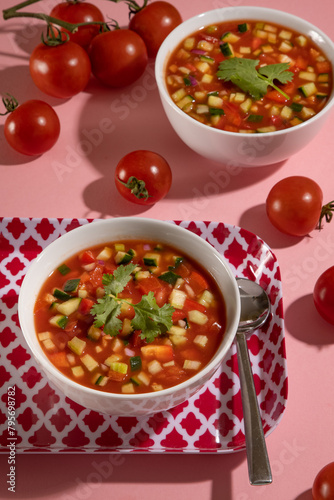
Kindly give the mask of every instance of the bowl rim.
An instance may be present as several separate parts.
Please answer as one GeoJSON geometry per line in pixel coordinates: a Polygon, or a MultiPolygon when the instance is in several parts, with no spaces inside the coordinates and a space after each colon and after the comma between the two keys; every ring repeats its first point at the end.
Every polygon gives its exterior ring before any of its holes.
{"type": "MultiPolygon", "coordinates": [[[[196,383],[211,371],[220,365],[234,341],[240,315],[240,299],[237,282],[227,261],[215,248],[203,238],[180,226],[167,221],[140,217],[120,217],[115,219],[94,220],[82,226],[76,228],[62,235],[45,247],[42,251],[30,265],[21,285],[18,301],[18,313],[20,326],[23,336],[36,360],[46,372],[51,374],[56,380],[62,382],[73,390],[80,388],[80,393],[87,396],[101,397],[122,402],[128,400],[132,402],[143,399],[153,399],[159,397],[167,398],[177,392],[183,390],[196,383]],[[200,371],[181,383],[157,392],[151,392],[135,394],[122,394],[101,391],[79,384],[59,371],[48,359],[42,349],[37,349],[31,336],[35,335],[38,343],[36,330],[30,331],[25,309],[24,300],[26,295],[29,291],[29,286],[33,275],[42,263],[48,260],[48,254],[54,249],[60,248],[64,240],[71,241],[79,232],[84,233],[91,226],[99,226],[103,227],[118,220],[128,224],[139,223],[152,225],[157,224],[171,231],[182,233],[193,241],[197,241],[205,249],[210,249],[218,262],[222,264],[230,278],[230,282],[235,293],[236,305],[236,311],[230,326],[231,331],[228,340],[224,346],[219,346],[218,350],[206,365],[200,371]]],[[[107,237],[99,243],[92,243],[91,246],[111,242],[112,238],[107,237]]],[[[67,253],[67,258],[76,254],[72,251],[67,253]]],[[[82,249],[90,247],[89,242],[82,249]]],[[[53,269],[57,267],[57,262],[53,265],[53,269]]],[[[44,276],[43,283],[48,278],[44,276]]]]}
{"type": "MultiPolygon", "coordinates": [[[[263,18],[266,14],[274,16],[278,15],[282,16],[288,21],[301,23],[306,27],[321,36],[326,43],[326,45],[332,52],[331,56],[332,72],[334,77],[334,43],[328,35],[315,25],[304,19],[292,14],[274,8],[255,6],[237,6],[235,7],[222,7],[203,12],[185,20],[170,33],[165,39],[161,45],[157,54],[155,64],[155,76],[159,92],[164,103],[190,124],[196,124],[203,132],[208,130],[208,126],[192,118],[178,108],[171,98],[167,90],[165,82],[165,66],[168,59],[175,48],[177,44],[173,43],[173,49],[167,49],[170,42],[176,36],[183,33],[183,36],[177,43],[187,36],[205,26],[205,17],[217,16],[221,13],[231,13],[235,14],[234,19],[245,19],[253,13],[259,13],[263,18]],[[203,22],[199,26],[188,30],[188,25],[195,23],[199,23],[203,18],[203,22]],[[239,11],[242,15],[238,15],[239,11]]],[[[328,101],[322,110],[308,120],[293,127],[285,129],[264,133],[264,137],[277,137],[297,131],[309,126],[309,124],[322,119],[328,113],[334,104],[334,84],[328,101]]],[[[241,132],[233,132],[210,127],[213,134],[230,136],[250,139],[253,137],[259,138],[259,134],[252,134],[241,132]]],[[[322,49],[329,58],[328,52],[322,48],[322,49]]],[[[229,18],[226,20],[233,20],[229,18]]]]}

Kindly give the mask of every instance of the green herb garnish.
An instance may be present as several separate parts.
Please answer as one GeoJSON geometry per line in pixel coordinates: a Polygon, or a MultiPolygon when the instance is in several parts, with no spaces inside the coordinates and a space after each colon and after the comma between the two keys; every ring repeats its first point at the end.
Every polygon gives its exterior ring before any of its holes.
{"type": "Polygon", "coordinates": [[[290,82],[293,77],[293,73],[288,71],[289,63],[284,63],[272,64],[260,67],[257,71],[256,67],[259,65],[259,60],[243,58],[237,58],[235,57],[224,61],[219,64],[219,69],[217,73],[217,77],[225,81],[230,81],[236,85],[242,90],[249,93],[254,99],[258,100],[266,95],[268,86],[270,85],[288,99],[291,99],[285,92],[274,84],[274,79],[283,84],[290,82]]]}
{"type": "Polygon", "coordinates": [[[95,316],[94,325],[99,328],[103,327],[103,331],[108,335],[115,336],[119,333],[122,327],[122,322],[119,318],[122,302],[127,303],[133,307],[135,311],[135,315],[131,322],[133,329],[141,331],[141,338],[151,343],[155,338],[168,330],[172,325],[172,315],[175,309],[169,304],[165,304],[160,308],[157,304],[153,292],[149,292],[148,295],[144,295],[139,303],[135,304],[126,301],[126,299],[118,298],[117,295],[122,292],[127,284],[132,278],[131,274],[136,267],[136,264],[131,263],[125,266],[121,265],[115,270],[113,274],[104,274],[102,282],[105,291],[105,295],[97,300],[97,302],[92,308],[91,313],[95,316]]]}

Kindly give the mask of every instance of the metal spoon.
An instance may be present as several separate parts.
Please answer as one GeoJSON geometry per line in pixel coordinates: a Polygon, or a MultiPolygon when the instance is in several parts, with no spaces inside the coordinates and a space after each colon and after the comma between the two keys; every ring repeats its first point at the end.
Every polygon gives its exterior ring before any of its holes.
{"type": "Polygon", "coordinates": [[[244,419],[248,468],[250,484],[255,485],[264,485],[272,482],[272,477],[263,429],[256,394],[249,356],[246,335],[264,324],[268,317],[270,312],[270,302],[268,296],[261,286],[250,280],[242,278],[237,278],[241,302],[241,313],[239,325],[236,337],[237,353],[244,419]]]}

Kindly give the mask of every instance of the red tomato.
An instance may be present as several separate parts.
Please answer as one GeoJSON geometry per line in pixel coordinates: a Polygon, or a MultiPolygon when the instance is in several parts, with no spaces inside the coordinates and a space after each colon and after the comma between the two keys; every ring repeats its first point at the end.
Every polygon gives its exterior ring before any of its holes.
{"type": "Polygon", "coordinates": [[[89,50],[93,74],[100,82],[108,86],[115,87],[123,87],[131,84],[137,80],[143,73],[147,65],[148,59],[146,47],[141,37],[131,30],[125,29],[115,29],[111,31],[104,32],[95,37],[92,42],[89,50]]]}
{"type": "Polygon", "coordinates": [[[129,28],[139,34],[145,43],[149,57],[155,57],[161,44],[170,32],[180,24],[182,23],[181,15],[175,7],[169,3],[164,1],[155,1],[136,12],[130,21],[129,28]]]}
{"type": "Polygon", "coordinates": [[[43,92],[51,96],[59,98],[69,98],[81,92],[86,86],[90,78],[91,70],[90,60],[85,50],[76,43],[70,41],[54,46],[49,46],[42,43],[37,46],[32,53],[30,59],[30,73],[33,80],[37,87],[43,92]]]}
{"type": "Polygon", "coordinates": [[[118,164],[115,171],[115,180],[116,186],[120,194],[126,199],[135,203],[143,205],[151,205],[162,199],[168,192],[171,186],[172,180],[172,172],[166,160],[158,154],[150,151],[142,150],[138,150],[130,153],[123,157],[118,164]]]}
{"type": "Polygon", "coordinates": [[[332,500],[334,497],[334,462],[331,462],[320,470],[315,479],[313,484],[312,491],[313,500],[332,500]]]}
{"type": "Polygon", "coordinates": [[[313,295],[316,308],[320,314],[325,320],[334,325],[334,266],[332,266],[323,273],[318,279],[315,285],[313,295]]]}
{"type": "Polygon", "coordinates": [[[283,233],[296,236],[305,236],[315,229],[320,217],[322,207],[323,195],[322,190],[316,182],[309,178],[301,176],[292,176],[283,179],[273,186],[266,200],[266,209],[269,219],[273,225],[283,233]]]}
{"type": "MultiPolygon", "coordinates": [[[[95,22],[99,21],[104,22],[104,17],[100,10],[94,5],[88,2],[72,1],[66,1],[58,4],[54,7],[50,13],[50,16],[73,24],[95,22]]],[[[78,27],[78,30],[74,33],[70,33],[64,28],[57,25],[57,28],[64,32],[68,33],[71,41],[80,45],[84,48],[88,48],[92,40],[99,32],[99,25],[91,24],[93,25],[78,27]]]]}
{"type": "Polygon", "coordinates": [[[39,155],[44,153],[53,147],[59,137],[60,131],[60,122],[56,113],[50,105],[40,100],[29,100],[19,106],[10,113],[5,121],[4,132],[6,139],[12,148],[21,153],[28,155],[39,155]]]}

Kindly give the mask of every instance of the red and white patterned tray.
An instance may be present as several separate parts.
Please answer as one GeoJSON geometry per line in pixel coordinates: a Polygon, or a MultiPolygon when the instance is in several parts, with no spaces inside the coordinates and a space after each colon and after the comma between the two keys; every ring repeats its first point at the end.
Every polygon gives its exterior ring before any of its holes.
{"type": "MultiPolygon", "coordinates": [[[[15,424],[16,452],[71,452],[76,453],[107,452],[205,452],[228,453],[245,448],[245,441],[242,406],[235,345],[233,345],[220,370],[198,393],[185,403],[169,411],[146,417],[117,417],[109,416],[84,408],[65,397],[46,379],[35,362],[25,342],[18,322],[17,305],[21,282],[31,261],[49,244],[56,238],[75,227],[92,222],[85,219],[0,219],[0,452],[8,453],[8,442],[12,439],[8,433],[7,409],[9,388],[15,385],[16,420],[15,424]]],[[[287,378],[280,270],[275,256],[265,243],[255,235],[243,229],[218,222],[175,222],[205,239],[225,256],[236,276],[243,276],[258,282],[266,289],[271,299],[272,309],[271,319],[263,329],[259,329],[249,338],[248,344],[265,436],[275,429],[284,413],[287,397],[287,378]]]]}

